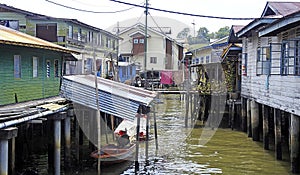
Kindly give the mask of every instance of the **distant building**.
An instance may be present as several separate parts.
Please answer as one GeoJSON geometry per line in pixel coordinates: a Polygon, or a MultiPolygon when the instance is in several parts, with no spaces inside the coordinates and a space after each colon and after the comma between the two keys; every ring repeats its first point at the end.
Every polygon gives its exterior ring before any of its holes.
{"type": "Polygon", "coordinates": [[[59,95],[61,78],[63,70],[63,64],[68,60],[76,60],[73,56],[79,54],[79,52],[69,49],[63,47],[29,35],[14,30],[0,25],[0,90],[0,106],[3,105],[39,99],[51,97],[59,95]]]}
{"type": "MultiPolygon", "coordinates": [[[[119,36],[123,39],[120,44],[120,54],[122,58],[128,62],[128,64],[134,64],[136,67],[136,72],[139,74],[147,72],[150,73],[144,74],[144,78],[155,79],[160,79],[160,74],[166,71],[170,71],[174,72],[180,70],[180,62],[183,57],[183,49],[182,45],[178,43],[173,39],[164,34],[164,32],[161,32],[149,27],[147,30],[147,54],[146,65],[145,62],[145,24],[138,23],[133,26],[124,29],[119,32],[119,36]],[[156,76],[149,72],[154,71],[157,76],[156,76]],[[149,75],[149,77],[145,75],[149,75]]],[[[174,77],[169,77],[172,79],[174,77]]]]}
{"type": "Polygon", "coordinates": [[[47,16],[26,11],[2,4],[0,4],[0,24],[14,29],[45,40],[61,45],[61,46],[75,50],[82,53],[79,55],[75,55],[78,61],[72,61],[65,63],[65,74],[91,74],[94,70],[94,59],[97,60],[97,69],[101,68],[98,74],[104,77],[112,73],[111,59],[112,60],[116,61],[117,57],[117,48],[120,38],[107,31],[97,28],[81,22],[75,19],[57,18],[47,16]]]}

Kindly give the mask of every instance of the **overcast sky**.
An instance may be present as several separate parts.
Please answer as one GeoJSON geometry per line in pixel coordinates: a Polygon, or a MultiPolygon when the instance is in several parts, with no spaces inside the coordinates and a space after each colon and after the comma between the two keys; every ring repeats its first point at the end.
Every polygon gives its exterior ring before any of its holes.
{"type": "MultiPolygon", "coordinates": [[[[120,22],[131,18],[144,18],[144,9],[138,7],[132,8],[132,6],[122,4],[108,0],[0,0],[1,3],[32,12],[54,17],[65,18],[73,18],[88,24],[99,28],[106,29],[120,21],[120,22]],[[113,12],[128,9],[127,11],[112,13],[99,13],[83,12],[66,8],[52,3],[51,2],[57,3],[74,8],[90,11],[99,12],[113,12]]],[[[223,17],[244,18],[256,18],[260,17],[267,2],[266,0],[185,0],[184,1],[178,0],[149,0],[150,7],[193,14],[223,17]]],[[[210,32],[214,32],[222,27],[240,24],[245,25],[251,21],[239,20],[226,20],[206,18],[173,14],[151,10],[148,12],[153,16],[159,16],[171,18],[178,20],[184,23],[189,27],[193,28],[195,26],[196,30],[202,27],[206,27],[210,32]],[[193,21],[196,25],[192,25],[193,21]]],[[[121,1],[141,5],[145,4],[145,0],[119,0],[121,1]]],[[[290,0],[279,0],[282,1],[292,1],[290,0]]]]}

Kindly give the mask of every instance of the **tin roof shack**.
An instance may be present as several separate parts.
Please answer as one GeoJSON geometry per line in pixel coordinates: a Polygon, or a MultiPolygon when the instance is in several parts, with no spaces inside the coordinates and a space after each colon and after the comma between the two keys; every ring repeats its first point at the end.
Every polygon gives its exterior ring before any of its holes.
{"type": "Polygon", "coordinates": [[[256,102],[294,114],[300,115],[300,99],[300,92],[298,87],[300,83],[299,76],[300,75],[299,44],[300,28],[296,26],[300,24],[299,12],[300,6],[300,2],[268,2],[265,7],[260,19],[254,20],[237,33],[238,37],[242,38],[243,43],[242,64],[245,68],[242,78],[242,97],[255,100],[256,102]]]}
{"type": "Polygon", "coordinates": [[[65,59],[74,59],[73,54],[79,54],[79,52],[74,51],[52,43],[14,30],[0,25],[0,90],[0,105],[4,105],[19,102],[50,97],[59,95],[60,83],[60,78],[62,74],[62,64],[65,59]]]}
{"type": "Polygon", "coordinates": [[[103,69],[98,73],[104,77],[108,75],[111,70],[111,60],[112,58],[115,62],[117,58],[117,47],[120,38],[109,32],[86,24],[75,19],[57,18],[34,13],[8,6],[4,4],[0,4],[0,24],[28,34],[60,45],[67,48],[81,52],[81,55],[74,55],[78,60],[77,62],[73,61],[67,62],[64,69],[66,74],[91,74],[94,70],[94,56],[97,61],[97,66],[103,69]]]}

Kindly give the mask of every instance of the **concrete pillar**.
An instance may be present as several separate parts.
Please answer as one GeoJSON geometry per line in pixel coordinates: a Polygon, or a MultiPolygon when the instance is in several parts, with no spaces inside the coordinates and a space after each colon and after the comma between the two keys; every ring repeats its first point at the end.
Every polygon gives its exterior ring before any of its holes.
{"type": "Polygon", "coordinates": [[[247,133],[248,137],[252,137],[251,121],[251,100],[249,99],[247,99],[247,133]]]}
{"type": "MultiPolygon", "coordinates": [[[[7,175],[8,173],[8,151],[9,153],[8,144],[9,139],[14,138],[17,136],[17,132],[18,128],[14,127],[9,127],[11,128],[8,128],[0,130],[0,175],[7,175]]],[[[13,154],[9,156],[15,156],[14,152],[13,154]]]]}
{"type": "Polygon", "coordinates": [[[299,135],[299,125],[300,123],[299,116],[298,116],[291,114],[291,116],[290,123],[291,121],[290,130],[290,153],[291,165],[291,169],[292,173],[298,173],[300,172],[300,168],[299,164],[300,162],[299,149],[299,140],[300,142],[299,135]]]}
{"type": "Polygon", "coordinates": [[[269,150],[269,122],[270,108],[268,106],[264,105],[262,107],[263,123],[263,141],[264,149],[269,150]]]}
{"type": "Polygon", "coordinates": [[[247,132],[247,102],[245,98],[241,98],[241,121],[242,121],[241,125],[241,129],[243,132],[247,132]]]}
{"type": "Polygon", "coordinates": [[[253,141],[259,141],[259,107],[257,102],[253,100],[252,102],[251,100],[251,117],[252,133],[252,137],[253,141]]]}
{"type": "MultiPolygon", "coordinates": [[[[54,144],[53,154],[54,164],[54,175],[60,175],[61,169],[61,120],[63,120],[66,118],[67,114],[66,112],[60,112],[60,113],[50,116],[49,117],[50,120],[53,120],[54,144]]],[[[51,154],[51,152],[48,153],[51,154]]]]}
{"type": "Polygon", "coordinates": [[[275,156],[277,160],[282,160],[282,146],[281,125],[281,111],[278,109],[274,109],[274,123],[275,139],[275,156]]]}

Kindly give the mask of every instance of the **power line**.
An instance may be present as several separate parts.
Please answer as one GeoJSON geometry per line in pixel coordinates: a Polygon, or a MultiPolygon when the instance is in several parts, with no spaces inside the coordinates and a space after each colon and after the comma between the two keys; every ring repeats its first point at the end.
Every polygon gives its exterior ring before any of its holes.
{"type": "MultiPolygon", "coordinates": [[[[150,7],[147,8],[153,10],[157,11],[170,13],[175,14],[190,16],[198,17],[209,18],[221,19],[234,20],[250,20],[259,19],[257,18],[242,18],[226,17],[215,16],[203,15],[195,14],[183,12],[179,12],[168,10],[156,8],[150,7]]],[[[145,6],[140,5],[126,2],[115,0],[110,0],[110,1],[123,4],[136,7],[145,8],[145,6]]]]}
{"type": "Polygon", "coordinates": [[[132,9],[136,7],[131,7],[126,9],[115,11],[94,11],[81,9],[65,5],[49,0],[44,0],[46,1],[53,4],[66,8],[78,11],[92,13],[100,13],[98,14],[103,13],[101,14],[110,13],[117,13],[127,11],[132,9]]]}

